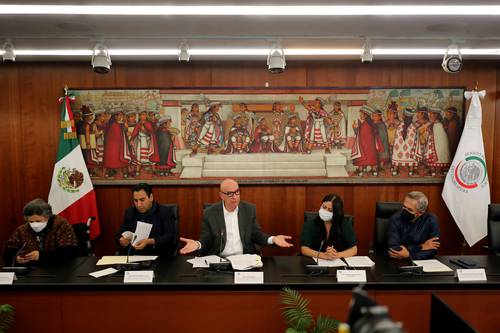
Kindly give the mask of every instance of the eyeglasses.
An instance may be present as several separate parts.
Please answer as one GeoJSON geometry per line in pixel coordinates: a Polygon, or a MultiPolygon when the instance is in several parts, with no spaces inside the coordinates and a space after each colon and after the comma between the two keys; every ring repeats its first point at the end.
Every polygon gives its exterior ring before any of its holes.
{"type": "Polygon", "coordinates": [[[221,190],[221,193],[229,197],[230,198],[235,197],[233,196],[238,196],[240,195],[240,191],[239,189],[235,191],[222,192],[221,190]]]}
{"type": "Polygon", "coordinates": [[[404,206],[401,208],[411,213],[412,214],[416,214],[417,212],[412,210],[412,209],[409,208],[405,206],[404,206]]]}

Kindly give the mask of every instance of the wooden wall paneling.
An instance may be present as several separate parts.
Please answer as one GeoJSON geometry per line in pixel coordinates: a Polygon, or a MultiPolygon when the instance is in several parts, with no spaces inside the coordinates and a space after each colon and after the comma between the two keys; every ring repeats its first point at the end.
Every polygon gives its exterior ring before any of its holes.
{"type": "MultiPolygon", "coordinates": [[[[1,293],[0,298],[2,304],[11,304],[15,309],[15,323],[9,333],[20,333],[33,332],[33,327],[36,327],[36,332],[43,333],[57,333],[70,332],[64,330],[62,319],[61,295],[45,292],[17,292],[12,294],[6,293],[1,293]]],[[[79,309],[70,305],[68,308],[79,314],[79,309]]],[[[86,318],[88,321],[90,318],[86,318]]]]}
{"type": "Polygon", "coordinates": [[[23,139],[21,133],[20,97],[18,88],[19,80],[19,67],[12,63],[4,63],[0,68],[0,104],[0,115],[2,119],[0,123],[0,144],[3,160],[0,164],[0,191],[2,199],[0,202],[0,210],[2,214],[0,225],[0,240],[3,244],[4,239],[10,235],[22,220],[21,213],[23,205],[24,197],[23,181],[24,177],[22,166],[22,162],[23,150],[18,148],[23,146],[23,139]]]}
{"type": "Polygon", "coordinates": [[[474,291],[466,292],[464,291],[459,294],[445,291],[441,291],[436,294],[457,313],[479,332],[484,333],[496,333],[499,331],[498,318],[492,314],[492,309],[498,309],[500,306],[500,292],[496,291],[474,291]]]}
{"type": "Polygon", "coordinates": [[[392,86],[397,86],[401,85],[401,66],[399,62],[383,61],[376,61],[376,63],[370,64],[363,64],[359,61],[340,61],[318,62],[311,62],[307,63],[307,87],[327,87],[331,86],[336,87],[364,87],[373,86],[377,87],[392,86]]]}
{"type": "Polygon", "coordinates": [[[211,74],[212,76],[211,61],[182,63],[169,61],[159,62],[161,61],[137,61],[135,62],[119,62],[114,65],[113,69],[116,73],[116,88],[156,88],[179,87],[209,87],[211,84],[211,74]]]}
{"type": "Polygon", "coordinates": [[[304,66],[301,62],[288,62],[285,72],[281,74],[272,74],[267,69],[266,61],[264,59],[261,61],[244,61],[246,62],[233,61],[222,63],[213,64],[212,81],[212,87],[261,87],[265,88],[265,83],[268,82],[270,89],[282,87],[303,87],[307,85],[306,78],[306,70],[304,66]]]}

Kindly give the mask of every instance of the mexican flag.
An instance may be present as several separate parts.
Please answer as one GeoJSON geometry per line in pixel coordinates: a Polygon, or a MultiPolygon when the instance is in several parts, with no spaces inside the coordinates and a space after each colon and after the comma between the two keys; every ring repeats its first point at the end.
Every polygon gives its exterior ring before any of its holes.
{"type": "Polygon", "coordinates": [[[452,163],[446,178],[442,193],[442,197],[469,246],[472,246],[487,235],[487,224],[488,206],[490,202],[490,191],[486,166],[482,130],[482,111],[480,98],[484,98],[485,91],[465,92],[465,98],[472,100],[467,115],[463,132],[452,163]]]}
{"type": "Polygon", "coordinates": [[[90,238],[92,239],[99,235],[100,231],[95,194],[78,139],[72,111],[70,103],[75,100],[74,96],[70,96],[66,94],[66,96],[60,98],[59,102],[61,105],[61,120],[59,144],[56,163],[54,167],[51,186],[48,201],[52,208],[54,214],[57,214],[65,218],[72,224],[87,222],[89,217],[95,217],[95,220],[91,223],[90,234],[90,238]]]}

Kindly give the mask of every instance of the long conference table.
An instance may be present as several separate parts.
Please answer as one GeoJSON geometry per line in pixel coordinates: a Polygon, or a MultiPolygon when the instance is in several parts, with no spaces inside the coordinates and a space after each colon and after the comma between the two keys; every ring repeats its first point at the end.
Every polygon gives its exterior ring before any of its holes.
{"type": "MultiPolygon", "coordinates": [[[[312,276],[305,273],[305,265],[314,263],[310,258],[300,256],[278,257],[263,257],[264,284],[234,284],[234,272],[216,272],[193,268],[186,260],[192,257],[181,256],[157,259],[150,268],[155,274],[154,283],[123,284],[123,272],[100,278],[92,278],[87,274],[106,267],[96,265],[97,257],[80,257],[64,265],[34,268],[26,276],[19,276],[13,285],[0,285],[0,304],[8,303],[16,307],[16,323],[12,332],[43,332],[60,333],[99,332],[283,332],[287,329],[281,314],[280,291],[285,285],[297,290],[310,301],[310,308],[314,315],[322,314],[346,321],[353,288],[359,284],[337,282],[335,268],[331,268],[328,274],[312,276]]],[[[397,267],[408,263],[381,257],[372,258],[376,266],[366,269],[367,281],[363,287],[378,304],[388,306],[390,315],[394,320],[402,322],[407,332],[428,332],[430,316],[430,294],[435,293],[475,328],[480,332],[500,332],[500,256],[467,256],[486,271],[487,282],[459,282],[453,273],[425,273],[421,275],[401,275],[397,267]]],[[[455,256],[444,256],[437,259],[455,270],[460,268],[449,262],[455,256]]]]}

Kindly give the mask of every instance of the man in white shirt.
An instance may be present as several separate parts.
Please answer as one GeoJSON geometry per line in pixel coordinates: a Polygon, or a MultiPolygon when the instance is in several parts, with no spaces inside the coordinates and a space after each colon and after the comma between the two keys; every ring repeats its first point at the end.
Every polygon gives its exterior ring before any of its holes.
{"type": "Polygon", "coordinates": [[[244,201],[240,201],[240,192],[238,183],[234,180],[230,179],[226,179],[220,183],[220,196],[222,201],[208,207],[204,210],[202,227],[199,241],[180,237],[180,240],[187,243],[180,251],[181,254],[188,254],[199,249],[200,255],[209,255],[216,254],[225,257],[238,254],[251,254],[258,253],[258,249],[256,245],[270,245],[274,244],[281,247],[292,247],[293,245],[286,240],[291,240],[291,236],[286,236],[282,235],[272,236],[268,235],[262,231],[256,217],[256,212],[255,205],[244,201]]]}

